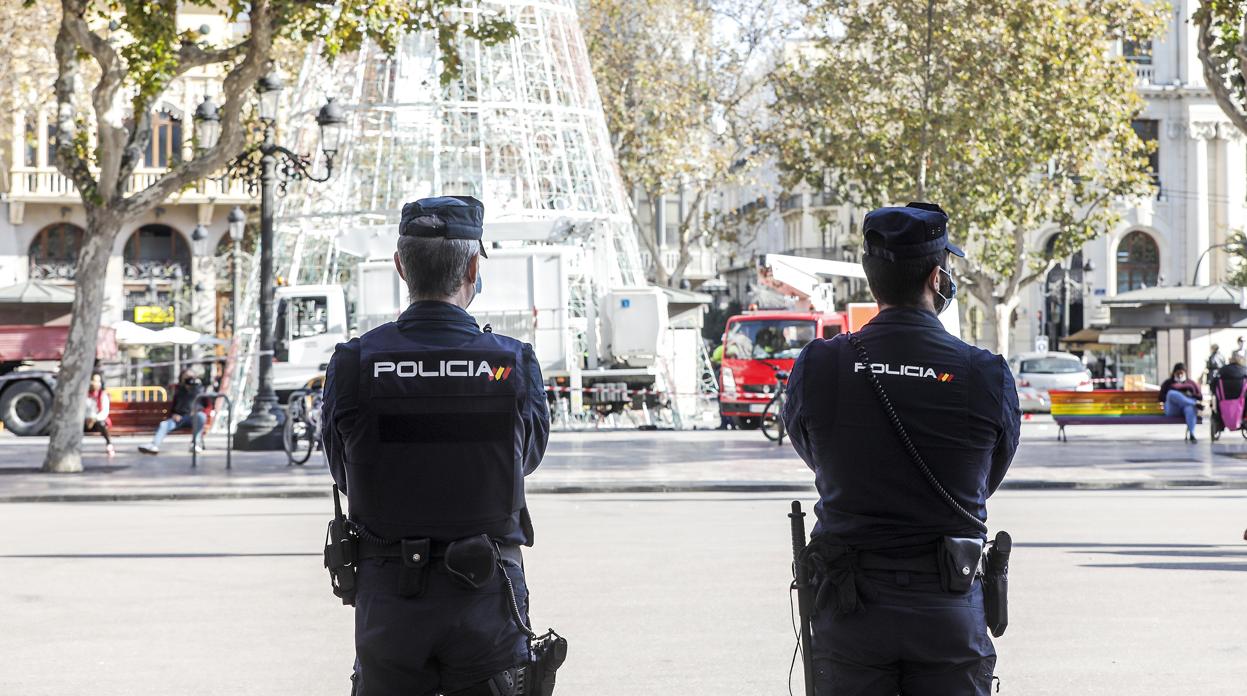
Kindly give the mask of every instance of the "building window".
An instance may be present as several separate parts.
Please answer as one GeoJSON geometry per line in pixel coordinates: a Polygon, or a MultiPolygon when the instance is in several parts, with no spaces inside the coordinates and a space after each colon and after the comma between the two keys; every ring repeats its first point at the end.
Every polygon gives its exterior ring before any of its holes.
{"type": "Polygon", "coordinates": [[[1157,286],[1159,276],[1159,250],[1157,244],[1147,233],[1136,230],[1125,235],[1118,246],[1116,263],[1117,271],[1117,292],[1121,293],[1142,288],[1157,286]]]}
{"type": "Polygon", "coordinates": [[[190,253],[186,242],[181,235],[171,228],[163,225],[146,225],[133,233],[126,243],[124,250],[125,276],[127,280],[147,280],[168,281],[177,278],[189,278],[190,262],[190,253]]]}
{"type": "Polygon", "coordinates": [[[73,280],[78,251],[81,247],[84,233],[82,228],[66,223],[58,223],[42,229],[32,241],[28,253],[30,265],[30,278],[34,280],[73,280]]]}
{"type": "Polygon", "coordinates": [[[159,112],[151,116],[151,134],[144,162],[146,167],[166,168],[175,165],[181,161],[182,136],[182,123],[180,118],[168,112],[159,112]]]}
{"type": "Polygon", "coordinates": [[[27,113],[24,124],[23,163],[25,167],[33,167],[37,166],[38,142],[37,125],[34,113],[27,113]]]}
{"type": "Polygon", "coordinates": [[[1132,64],[1151,65],[1153,61],[1152,40],[1148,39],[1147,40],[1137,41],[1127,39],[1122,41],[1122,53],[1124,58],[1132,64]]]}
{"type": "Polygon", "coordinates": [[[1132,126],[1138,138],[1149,146],[1146,154],[1149,169],[1153,182],[1156,187],[1156,198],[1162,198],[1161,191],[1161,184],[1159,176],[1159,121],[1155,119],[1136,119],[1132,121],[1132,126]]]}

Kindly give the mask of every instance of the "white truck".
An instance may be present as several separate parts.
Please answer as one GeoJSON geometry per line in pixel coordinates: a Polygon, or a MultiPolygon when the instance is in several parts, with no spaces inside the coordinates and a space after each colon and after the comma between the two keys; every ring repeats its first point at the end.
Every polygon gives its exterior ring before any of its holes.
{"type": "MultiPolygon", "coordinates": [[[[650,425],[654,410],[671,415],[677,426],[681,412],[687,415],[698,408],[700,321],[670,321],[669,291],[659,287],[629,287],[609,289],[596,298],[580,281],[584,249],[571,245],[548,244],[492,248],[481,266],[483,289],[469,310],[481,325],[533,345],[554,405],[563,409],[564,415],[582,413],[586,405],[602,413],[619,413],[629,406],[642,412],[650,425]]],[[[360,261],[349,291],[334,285],[287,286],[276,290],[274,388],[282,396],[323,372],[336,344],[395,318],[408,306],[407,291],[390,258],[360,261]]],[[[700,306],[684,314],[700,313],[700,306]]]]}

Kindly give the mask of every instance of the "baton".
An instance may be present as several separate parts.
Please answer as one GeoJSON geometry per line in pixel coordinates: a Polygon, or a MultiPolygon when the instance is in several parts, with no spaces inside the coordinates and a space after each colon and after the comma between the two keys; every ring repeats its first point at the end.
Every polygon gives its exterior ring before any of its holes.
{"type": "Polygon", "coordinates": [[[805,515],[799,501],[792,501],[789,517],[791,524],[791,536],[793,555],[793,587],[797,592],[798,613],[800,620],[800,640],[806,696],[814,696],[814,676],[810,620],[812,611],[812,604],[810,574],[801,561],[801,555],[807,543],[804,520],[805,515]]]}

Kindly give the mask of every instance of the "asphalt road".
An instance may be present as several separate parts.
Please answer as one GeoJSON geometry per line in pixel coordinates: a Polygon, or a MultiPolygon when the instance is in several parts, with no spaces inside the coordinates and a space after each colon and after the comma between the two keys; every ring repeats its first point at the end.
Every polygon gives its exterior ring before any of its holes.
{"type": "MultiPolygon", "coordinates": [[[[0,695],[283,694],[346,696],[351,655],[351,613],[330,595],[319,555],[328,503],[319,498],[0,505],[0,674],[0,695]]],[[[538,495],[530,498],[539,541],[528,557],[535,623],[558,628],[571,641],[571,656],[559,679],[559,694],[576,696],[784,694],[793,643],[789,614],[788,498],[780,494],[538,495]]],[[[1006,491],[992,501],[992,524],[1014,534],[1012,626],[997,643],[1003,694],[1242,695],[1247,676],[1247,545],[1240,539],[1247,521],[1247,494],[1241,491],[1162,492],[1006,491]]]]}

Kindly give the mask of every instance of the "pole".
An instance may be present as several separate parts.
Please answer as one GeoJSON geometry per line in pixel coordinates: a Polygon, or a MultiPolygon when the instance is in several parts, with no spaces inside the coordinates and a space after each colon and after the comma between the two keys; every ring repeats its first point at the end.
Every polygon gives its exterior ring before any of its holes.
{"type": "Polygon", "coordinates": [[[812,633],[810,623],[813,607],[812,590],[809,571],[801,561],[801,556],[806,544],[806,539],[804,519],[805,515],[799,501],[792,501],[789,516],[790,520],[793,557],[793,571],[794,577],[793,586],[797,591],[798,611],[800,618],[800,642],[802,654],[804,683],[806,696],[815,696],[814,687],[814,672],[812,648],[812,633]]]}
{"type": "MultiPolygon", "coordinates": [[[[1063,266],[1063,277],[1062,300],[1063,304],[1062,317],[1062,337],[1069,337],[1070,325],[1070,269],[1063,266]]],[[[1058,338],[1057,346],[1060,346],[1059,340],[1061,337],[1058,338]]]]}
{"type": "Polygon", "coordinates": [[[272,370],[274,346],[273,323],[274,282],[273,275],[273,245],[274,187],[276,183],[276,147],[272,123],[267,122],[261,152],[261,231],[260,294],[260,348],[257,390],[250,415],[238,425],[237,448],[245,450],[282,450],[280,431],[282,421],[277,397],[272,385],[272,370]]]}

